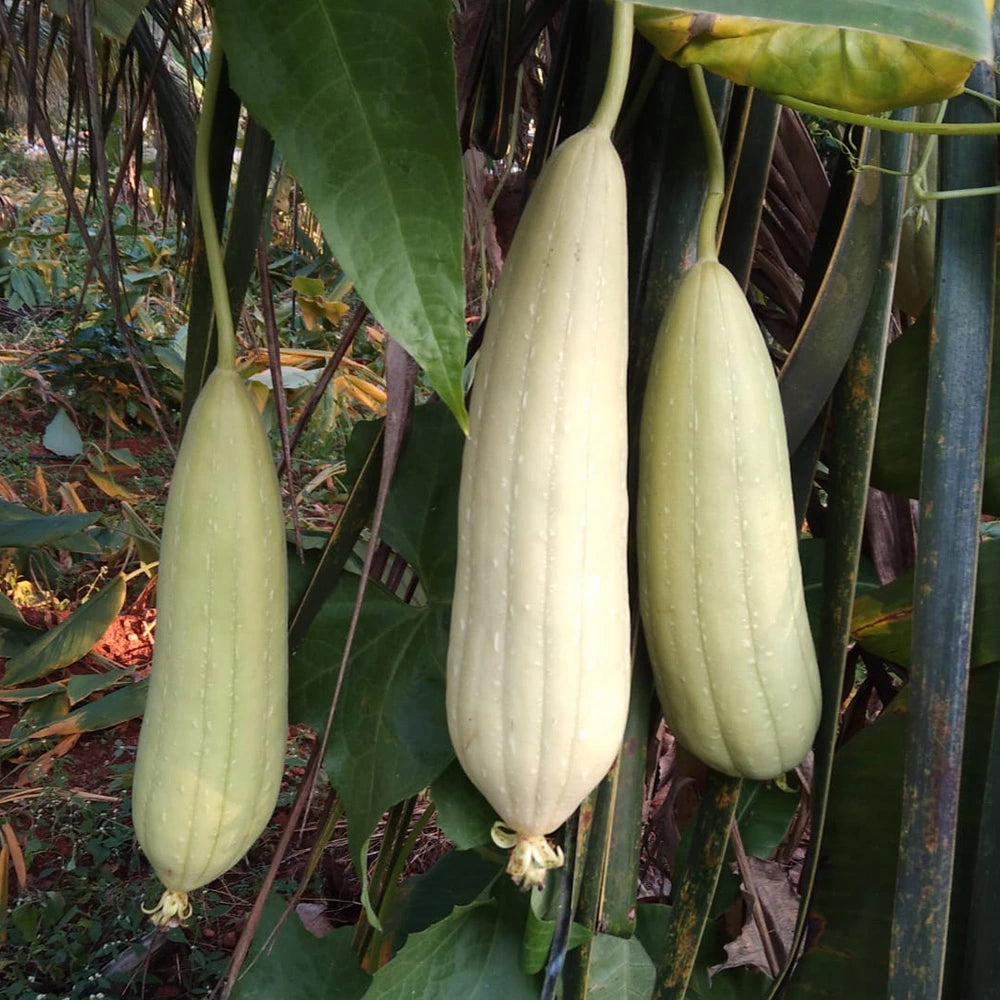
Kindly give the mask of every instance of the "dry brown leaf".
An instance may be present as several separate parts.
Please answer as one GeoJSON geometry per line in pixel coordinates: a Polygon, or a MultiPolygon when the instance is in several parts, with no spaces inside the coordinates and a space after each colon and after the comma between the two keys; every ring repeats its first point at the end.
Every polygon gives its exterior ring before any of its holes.
{"type": "Polygon", "coordinates": [[[321,903],[300,903],[295,907],[295,911],[306,930],[316,937],[321,939],[334,928],[325,913],[325,905],[321,903]]]}
{"type": "MultiPolygon", "coordinates": [[[[758,894],[757,901],[763,910],[764,922],[770,929],[778,952],[787,954],[792,946],[799,901],[788,879],[786,869],[776,862],[749,857],[748,860],[758,894]]],[[[726,961],[709,968],[709,978],[727,968],[749,967],[765,975],[770,976],[763,946],[751,908],[753,901],[744,890],[747,900],[746,918],[741,933],[737,938],[725,945],[726,961]]]]}

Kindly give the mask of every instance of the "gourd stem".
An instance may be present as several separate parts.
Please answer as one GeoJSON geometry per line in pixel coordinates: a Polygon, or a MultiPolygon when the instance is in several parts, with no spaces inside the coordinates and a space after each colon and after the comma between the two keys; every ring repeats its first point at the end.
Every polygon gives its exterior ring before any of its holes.
{"type": "Polygon", "coordinates": [[[799,99],[788,95],[779,94],[770,96],[777,102],[794,110],[848,124],[865,126],[881,131],[912,134],[939,135],[1000,135],[1000,122],[982,122],[972,123],[950,122],[916,122],[846,111],[799,99]]]}
{"type": "Polygon", "coordinates": [[[222,71],[223,53],[218,37],[215,32],[204,87],[202,108],[196,143],[195,172],[196,198],[212,292],[216,323],[217,345],[217,368],[233,370],[235,364],[235,337],[218,230],[213,209],[209,169],[210,142],[217,94],[222,71]]]}
{"type": "Polygon", "coordinates": [[[699,259],[717,259],[717,239],[720,215],[725,195],[725,169],[722,147],[702,68],[696,65],[689,69],[693,97],[705,143],[708,172],[708,189],[699,227],[697,252],[699,259]]]}
{"type": "Polygon", "coordinates": [[[608,71],[603,92],[591,123],[591,127],[598,128],[610,133],[618,118],[624,99],[630,68],[633,37],[633,5],[631,0],[616,0],[613,6],[613,17],[611,47],[608,71]]]}

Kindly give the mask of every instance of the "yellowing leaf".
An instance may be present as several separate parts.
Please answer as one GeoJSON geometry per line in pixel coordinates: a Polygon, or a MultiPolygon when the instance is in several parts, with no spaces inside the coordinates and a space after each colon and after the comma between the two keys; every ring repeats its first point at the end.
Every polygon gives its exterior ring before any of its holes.
{"type": "Polygon", "coordinates": [[[316,306],[314,299],[301,296],[298,301],[304,324],[307,330],[311,331],[315,329],[321,319],[322,313],[316,306]]]}
{"type": "Polygon", "coordinates": [[[5,822],[0,829],[5,848],[18,880],[19,887],[23,893],[27,888],[27,867],[15,832],[10,823],[5,822]]]}
{"type": "Polygon", "coordinates": [[[20,499],[16,491],[4,477],[0,476],[0,498],[10,503],[20,504],[20,499]]]}
{"type": "Polygon", "coordinates": [[[48,513],[53,509],[48,497],[48,486],[43,472],[40,466],[36,466],[33,476],[32,485],[30,488],[31,493],[40,501],[43,512],[48,513]]]}
{"type": "Polygon", "coordinates": [[[109,404],[106,409],[106,413],[108,420],[124,431],[129,432],[129,427],[125,422],[121,413],[115,408],[109,404]]]}
{"type": "Polygon", "coordinates": [[[336,300],[326,300],[321,294],[312,297],[302,296],[298,299],[304,322],[308,330],[313,330],[323,319],[334,325],[339,322],[348,311],[348,306],[343,302],[336,300]]]}
{"type": "Polygon", "coordinates": [[[112,499],[134,502],[135,498],[133,494],[118,483],[110,476],[91,468],[86,468],[85,472],[89,479],[106,495],[112,499]]]}
{"type": "Polygon", "coordinates": [[[295,292],[302,296],[311,298],[322,294],[325,289],[324,282],[320,279],[301,275],[297,275],[292,282],[292,287],[295,292]]]}
{"type": "Polygon", "coordinates": [[[386,392],[379,387],[347,373],[337,379],[338,388],[372,411],[377,412],[386,404],[386,392]]]}
{"type": "Polygon", "coordinates": [[[976,60],[966,54],[860,29],[765,20],[756,18],[638,6],[636,10],[636,26],[663,56],[683,66],[698,65],[740,84],[849,112],[876,114],[896,108],[933,103],[959,94],[976,60]]]}
{"type": "Polygon", "coordinates": [[[87,509],[76,490],[78,484],[74,483],[64,483],[59,486],[59,492],[67,509],[73,513],[88,513],[87,509]]]}

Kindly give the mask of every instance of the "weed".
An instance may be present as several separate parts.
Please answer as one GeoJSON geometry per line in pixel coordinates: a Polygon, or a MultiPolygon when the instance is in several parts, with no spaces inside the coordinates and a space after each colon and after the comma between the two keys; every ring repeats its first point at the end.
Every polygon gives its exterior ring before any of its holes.
{"type": "MultiPolygon", "coordinates": [[[[3,919],[8,939],[0,960],[0,995],[14,999],[24,996],[70,1000],[121,991],[121,978],[107,974],[113,960],[149,932],[148,921],[141,908],[142,901],[155,898],[161,889],[134,845],[130,811],[131,800],[127,792],[114,800],[69,794],[65,788],[51,788],[14,814],[31,877],[29,888],[13,899],[3,919]]],[[[223,952],[199,942],[196,961],[185,961],[185,996],[205,996],[221,975],[227,957],[223,952]]],[[[148,986],[162,981],[152,970],[129,972],[129,976],[144,976],[148,986]]],[[[118,761],[119,780],[132,765],[118,761]]],[[[174,944],[182,943],[186,936],[180,931],[174,944]]]]}

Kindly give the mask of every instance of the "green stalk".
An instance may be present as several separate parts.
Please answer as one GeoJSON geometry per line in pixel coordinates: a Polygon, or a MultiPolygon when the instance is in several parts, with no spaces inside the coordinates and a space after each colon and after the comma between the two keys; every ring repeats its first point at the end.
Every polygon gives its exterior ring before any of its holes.
{"type": "Polygon", "coordinates": [[[917,122],[844,111],[785,95],[773,95],[775,101],[792,109],[805,113],[853,125],[859,125],[883,131],[919,135],[1000,135],[1000,123],[996,122],[963,123],[949,122],[917,122]]]}
{"type": "Polygon", "coordinates": [[[630,68],[633,34],[633,3],[620,0],[614,4],[611,47],[608,71],[603,92],[590,126],[610,133],[618,118],[624,99],[630,68]]]}
{"type": "MultiPolygon", "coordinates": [[[[912,624],[909,712],[902,798],[903,807],[890,954],[889,997],[893,1000],[936,1000],[949,995],[944,979],[958,837],[958,812],[977,571],[995,288],[996,244],[996,206],[951,201],[940,209],[919,497],[921,503],[912,624]]],[[[984,187],[996,182],[995,144],[991,140],[964,138],[942,142],[939,153],[942,183],[950,187],[984,187]]],[[[952,120],[983,122],[984,105],[963,96],[948,105],[952,120]]],[[[994,91],[993,75],[980,66],[969,79],[988,93],[994,91]]]]}
{"type": "Polygon", "coordinates": [[[706,196],[699,228],[697,249],[699,259],[718,259],[717,244],[720,215],[725,196],[725,167],[721,142],[703,72],[701,66],[692,66],[689,70],[693,98],[704,137],[708,171],[706,196]]]}
{"type": "Polygon", "coordinates": [[[652,1000],[684,1000],[700,947],[705,927],[708,922],[740,795],[741,780],[710,769],[685,858],[674,883],[674,895],[662,951],[659,960],[652,1000]]]}
{"type": "MultiPolygon", "coordinates": [[[[432,804],[428,804],[416,821],[400,848],[398,844],[398,835],[391,869],[383,884],[381,894],[377,904],[380,918],[384,917],[393,896],[398,886],[405,864],[412,854],[429,821],[434,817],[436,810],[432,804]]],[[[367,967],[372,969],[377,968],[378,953],[382,940],[380,932],[371,935],[366,950],[367,967]]]]}
{"type": "Polygon", "coordinates": [[[216,33],[214,37],[204,88],[202,110],[197,137],[195,163],[195,183],[197,204],[213,297],[217,336],[217,368],[232,370],[235,366],[235,335],[226,282],[220,239],[212,207],[209,165],[209,154],[214,113],[221,75],[224,55],[216,33]]]}

